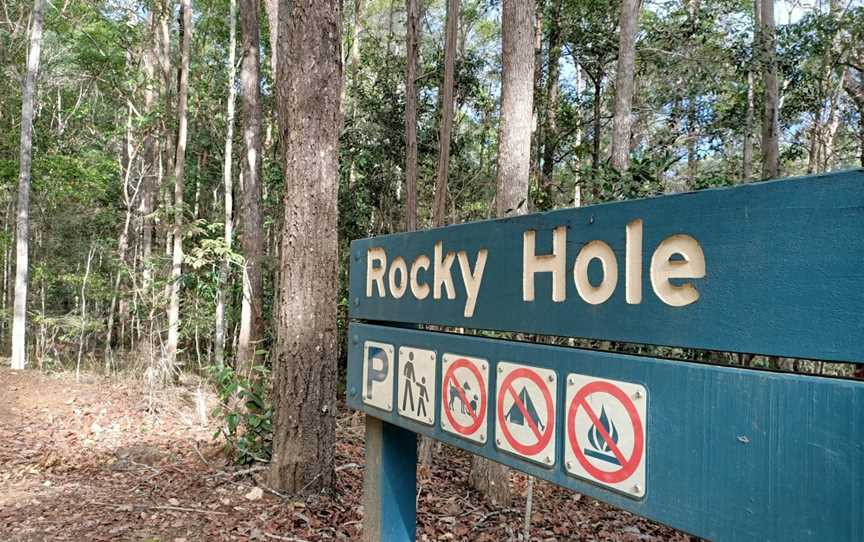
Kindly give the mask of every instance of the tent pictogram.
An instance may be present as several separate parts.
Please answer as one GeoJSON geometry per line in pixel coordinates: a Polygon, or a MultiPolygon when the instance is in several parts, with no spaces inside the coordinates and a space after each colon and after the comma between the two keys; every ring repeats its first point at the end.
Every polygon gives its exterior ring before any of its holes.
{"type": "Polygon", "coordinates": [[[542,421],[538,413],[530,394],[529,394],[525,385],[518,394],[519,402],[515,401],[508,411],[505,415],[505,419],[514,425],[526,425],[526,415],[540,431],[545,431],[545,425],[542,421]]]}
{"type": "Polygon", "coordinates": [[[570,374],[567,383],[567,402],[568,408],[566,420],[565,467],[569,473],[607,487],[638,497],[645,495],[647,390],[639,384],[600,379],[586,375],[570,374]]]}
{"type": "Polygon", "coordinates": [[[442,381],[442,410],[441,429],[476,442],[485,443],[487,436],[487,425],[486,416],[488,401],[487,391],[488,373],[488,362],[484,359],[448,354],[443,355],[442,381]]]}
{"type": "Polygon", "coordinates": [[[527,459],[551,466],[555,461],[555,414],[557,390],[557,377],[555,371],[505,362],[500,362],[498,366],[497,377],[498,385],[496,409],[496,445],[501,449],[527,459]]]}

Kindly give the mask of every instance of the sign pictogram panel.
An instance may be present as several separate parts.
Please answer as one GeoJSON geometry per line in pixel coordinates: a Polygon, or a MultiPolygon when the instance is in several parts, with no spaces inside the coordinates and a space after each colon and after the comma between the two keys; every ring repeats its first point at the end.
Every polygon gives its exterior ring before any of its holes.
{"type": "Polygon", "coordinates": [[[586,375],[570,374],[567,379],[566,412],[565,467],[568,473],[637,498],[644,497],[646,490],[646,443],[647,389],[639,384],[600,379],[586,375]]]}
{"type": "Polygon", "coordinates": [[[444,354],[442,365],[441,407],[442,411],[441,426],[443,430],[475,442],[483,444],[487,441],[488,379],[489,364],[487,360],[474,357],[451,354],[444,354]]]}
{"type": "Polygon", "coordinates": [[[504,362],[500,362],[497,366],[496,437],[496,447],[527,459],[549,466],[555,463],[555,444],[556,420],[555,411],[557,396],[557,374],[551,370],[504,362]]]}
{"type": "Polygon", "coordinates": [[[397,380],[398,400],[398,411],[400,415],[433,426],[435,418],[435,408],[436,384],[435,379],[436,357],[435,351],[409,347],[399,347],[399,372],[397,380]]]}
{"type": "Polygon", "coordinates": [[[363,375],[363,402],[367,404],[386,411],[391,411],[393,402],[393,376],[395,365],[393,345],[371,341],[365,341],[364,346],[363,375]]]}

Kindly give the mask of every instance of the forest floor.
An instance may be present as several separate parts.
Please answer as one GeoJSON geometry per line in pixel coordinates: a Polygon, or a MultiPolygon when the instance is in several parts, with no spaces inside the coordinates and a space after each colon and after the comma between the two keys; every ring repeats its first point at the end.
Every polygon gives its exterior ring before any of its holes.
{"type": "MultiPolygon", "coordinates": [[[[0,541],[35,541],[39,540],[185,542],[209,540],[292,540],[296,541],[359,540],[362,517],[363,418],[346,410],[340,413],[338,429],[336,497],[286,498],[260,488],[262,470],[243,473],[228,464],[219,444],[213,441],[213,429],[197,422],[192,391],[178,386],[154,396],[146,394],[140,382],[85,375],[77,384],[73,373],[48,375],[32,370],[14,372],[6,367],[0,369],[0,541]]],[[[423,540],[498,541],[521,540],[527,478],[512,473],[513,508],[490,509],[465,485],[471,457],[455,449],[439,453],[431,469],[419,469],[420,493],[418,512],[418,539],[423,540]]],[[[531,541],[687,541],[688,536],[539,480],[535,485],[531,541]]]]}

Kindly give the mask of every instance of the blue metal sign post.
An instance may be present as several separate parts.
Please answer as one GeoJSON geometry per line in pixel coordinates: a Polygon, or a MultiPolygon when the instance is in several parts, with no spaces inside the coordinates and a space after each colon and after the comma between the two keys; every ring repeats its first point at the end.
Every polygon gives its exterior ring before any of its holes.
{"type": "Polygon", "coordinates": [[[584,208],[357,241],[352,244],[351,299],[347,404],[368,414],[364,536],[366,540],[414,540],[416,525],[415,433],[425,435],[698,536],[713,540],[864,541],[864,382],[791,374],[409,329],[403,325],[425,323],[482,329],[519,331],[841,361],[864,361],[860,339],[864,324],[864,173],[849,172],[584,208]]]}

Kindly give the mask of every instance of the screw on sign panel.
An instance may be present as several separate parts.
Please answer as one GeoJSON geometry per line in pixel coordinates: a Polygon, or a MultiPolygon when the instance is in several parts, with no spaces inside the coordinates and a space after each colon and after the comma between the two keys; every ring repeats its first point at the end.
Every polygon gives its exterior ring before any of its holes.
{"type": "Polygon", "coordinates": [[[380,409],[388,411],[392,411],[393,393],[394,351],[393,345],[369,341],[365,341],[364,346],[363,385],[363,402],[380,409]]]}
{"type": "Polygon", "coordinates": [[[469,440],[479,443],[485,443],[487,438],[488,380],[488,361],[480,358],[450,354],[444,354],[442,363],[441,410],[442,408],[441,425],[443,430],[469,440]]]}
{"type": "Polygon", "coordinates": [[[504,362],[500,362],[498,366],[497,380],[498,384],[496,407],[496,447],[526,459],[550,466],[555,463],[555,445],[556,421],[555,412],[557,393],[557,376],[555,371],[504,362]]]}
{"type": "Polygon", "coordinates": [[[570,374],[567,381],[565,459],[565,467],[569,473],[602,486],[622,492],[628,496],[642,498],[646,491],[646,442],[647,389],[638,384],[602,379],[586,375],[570,374]]]}
{"type": "Polygon", "coordinates": [[[436,392],[435,383],[436,353],[434,351],[408,347],[399,347],[399,355],[398,396],[398,411],[400,415],[429,425],[434,424],[435,415],[434,408],[436,392]]]}

